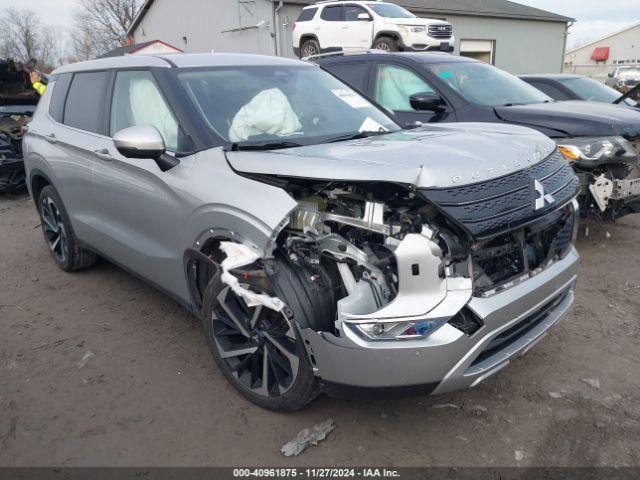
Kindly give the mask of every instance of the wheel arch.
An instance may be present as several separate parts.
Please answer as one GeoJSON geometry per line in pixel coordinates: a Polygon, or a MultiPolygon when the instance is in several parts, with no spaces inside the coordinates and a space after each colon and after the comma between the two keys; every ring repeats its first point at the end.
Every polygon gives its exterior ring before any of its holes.
{"type": "Polygon", "coordinates": [[[32,197],[33,202],[37,205],[40,193],[45,186],[50,185],[55,187],[53,182],[49,176],[45,172],[40,169],[36,168],[36,169],[31,170],[28,183],[27,184],[32,197]]]}
{"type": "Polygon", "coordinates": [[[398,42],[399,47],[402,48],[404,47],[404,43],[403,43],[401,35],[397,32],[390,30],[384,30],[379,32],[378,32],[375,37],[372,44],[372,48],[374,43],[381,38],[390,38],[398,42]]]}

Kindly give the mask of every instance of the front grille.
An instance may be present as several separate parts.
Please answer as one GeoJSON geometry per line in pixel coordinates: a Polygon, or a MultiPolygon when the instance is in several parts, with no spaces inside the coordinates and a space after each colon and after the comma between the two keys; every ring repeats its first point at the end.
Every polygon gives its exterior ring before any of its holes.
{"type": "Polygon", "coordinates": [[[553,310],[565,299],[569,292],[567,289],[561,293],[531,314],[526,317],[494,338],[473,362],[470,366],[474,366],[489,358],[505,349],[514,342],[521,338],[541,323],[548,317],[549,313],[553,310]]]}
{"type": "Polygon", "coordinates": [[[453,31],[453,27],[450,25],[430,25],[428,28],[428,35],[434,38],[451,38],[453,31]]]}
{"type": "Polygon", "coordinates": [[[474,239],[486,239],[510,231],[545,215],[570,201],[579,191],[579,182],[571,167],[558,151],[545,160],[531,167],[498,178],[469,185],[439,189],[422,189],[421,193],[430,201],[439,207],[446,215],[469,233],[474,239]],[[555,200],[551,205],[535,210],[535,199],[537,195],[532,185],[532,180],[538,180],[543,186],[546,194],[551,194],[555,200]]]}
{"type": "Polygon", "coordinates": [[[563,258],[570,250],[574,226],[574,212],[570,205],[547,215],[541,219],[520,229],[493,238],[489,240],[473,244],[471,253],[475,296],[493,293],[506,285],[519,279],[528,278],[529,274],[545,267],[559,258],[563,258]]]}

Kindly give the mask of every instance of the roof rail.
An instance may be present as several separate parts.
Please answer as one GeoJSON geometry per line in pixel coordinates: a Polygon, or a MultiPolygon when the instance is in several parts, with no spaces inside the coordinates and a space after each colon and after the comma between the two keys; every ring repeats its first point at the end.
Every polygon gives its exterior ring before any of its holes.
{"type": "Polygon", "coordinates": [[[310,61],[314,59],[327,58],[327,57],[338,56],[356,55],[365,54],[388,54],[389,52],[377,49],[364,49],[352,49],[336,51],[332,52],[324,53],[302,57],[301,60],[306,61],[310,61]]]}

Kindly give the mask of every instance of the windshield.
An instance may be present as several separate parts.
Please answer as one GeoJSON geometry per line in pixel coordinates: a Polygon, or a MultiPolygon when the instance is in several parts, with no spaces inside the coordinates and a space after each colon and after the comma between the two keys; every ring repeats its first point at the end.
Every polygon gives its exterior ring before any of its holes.
{"type": "MultiPolygon", "coordinates": [[[[608,86],[601,83],[596,80],[586,77],[577,77],[558,80],[579,97],[584,100],[597,102],[612,103],[621,96],[621,93],[608,86]]],[[[635,106],[636,102],[628,98],[625,102],[629,105],[635,106]]]]}
{"type": "Polygon", "coordinates": [[[263,142],[272,146],[279,142],[284,147],[319,143],[338,137],[364,132],[377,132],[396,131],[400,129],[392,120],[360,95],[332,76],[319,68],[303,65],[299,66],[257,66],[212,68],[188,70],[178,73],[178,77],[206,123],[220,138],[233,143],[263,142]]]}
{"type": "Polygon", "coordinates": [[[382,17],[391,18],[415,18],[416,16],[398,5],[392,4],[377,3],[373,4],[369,3],[368,6],[370,8],[377,14],[382,17]]]}
{"type": "Polygon", "coordinates": [[[552,99],[524,81],[500,69],[484,63],[470,63],[441,64],[425,65],[428,69],[454,89],[464,98],[471,103],[486,106],[502,106],[521,105],[550,102],[552,99]]]}

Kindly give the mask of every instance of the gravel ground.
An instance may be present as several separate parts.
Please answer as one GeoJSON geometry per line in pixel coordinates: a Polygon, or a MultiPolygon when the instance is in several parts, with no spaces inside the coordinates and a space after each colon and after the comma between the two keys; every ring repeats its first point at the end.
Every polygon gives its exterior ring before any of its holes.
{"type": "Polygon", "coordinates": [[[583,261],[574,310],[542,342],[495,377],[472,390],[432,397],[385,400],[374,399],[345,401],[322,397],[302,411],[287,415],[265,411],[241,399],[218,372],[206,346],[199,321],[162,294],[105,261],[89,270],[69,275],[57,269],[46,251],[35,209],[25,196],[0,196],[0,465],[228,465],[371,465],[506,466],[519,465],[572,466],[595,465],[640,465],[640,354],[638,332],[640,312],[640,215],[603,227],[591,223],[589,237],[580,238],[578,245],[583,261]],[[300,430],[331,418],[337,426],[325,441],[295,457],[283,457],[278,449],[300,430]],[[96,353],[79,369],[78,364],[88,351],[96,353]]]}

